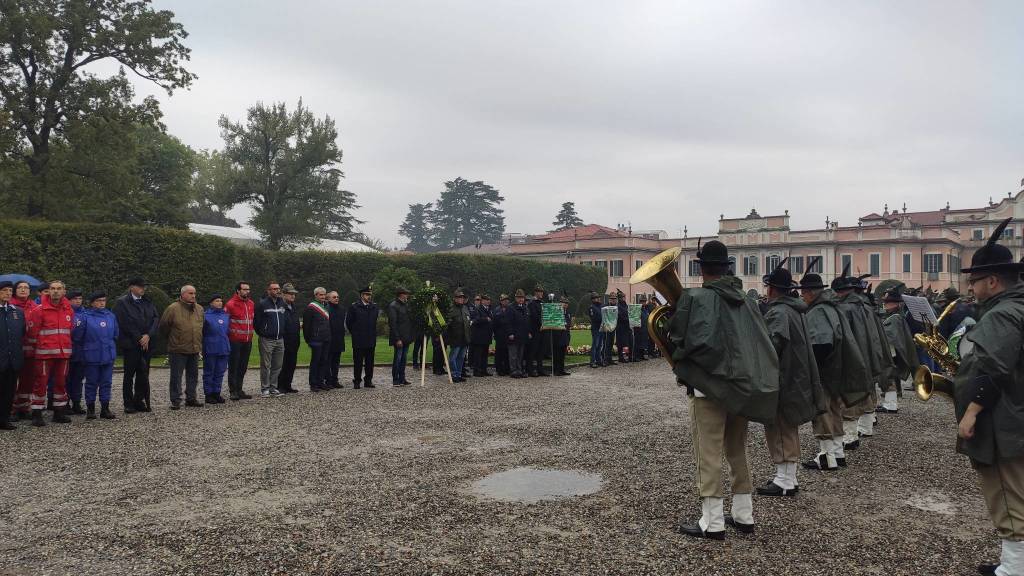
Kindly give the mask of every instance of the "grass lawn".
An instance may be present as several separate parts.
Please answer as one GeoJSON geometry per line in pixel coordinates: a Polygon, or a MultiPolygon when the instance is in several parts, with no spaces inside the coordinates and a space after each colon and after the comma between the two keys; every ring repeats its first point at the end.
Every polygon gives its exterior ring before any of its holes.
{"type": "MultiPolygon", "coordinates": [[[[378,338],[375,350],[375,364],[390,364],[392,360],[393,350],[389,344],[387,338],[378,338]]],[[[575,347],[591,344],[591,336],[589,330],[572,330],[571,345],[575,347]]],[[[311,349],[302,341],[298,354],[298,362],[299,366],[308,365],[311,355],[311,349]]],[[[258,343],[254,340],[249,363],[251,367],[259,367],[259,360],[258,343]]],[[[342,364],[352,364],[351,339],[346,338],[346,350],[342,355],[342,364]]],[[[589,362],[589,356],[567,356],[566,363],[589,362]]],[[[166,358],[158,358],[153,361],[156,366],[166,365],[166,358]]],[[[427,351],[427,359],[430,363],[432,356],[432,348],[428,342],[427,351]]],[[[116,364],[121,365],[121,357],[116,364]]],[[[410,356],[409,363],[413,361],[410,356]]]]}

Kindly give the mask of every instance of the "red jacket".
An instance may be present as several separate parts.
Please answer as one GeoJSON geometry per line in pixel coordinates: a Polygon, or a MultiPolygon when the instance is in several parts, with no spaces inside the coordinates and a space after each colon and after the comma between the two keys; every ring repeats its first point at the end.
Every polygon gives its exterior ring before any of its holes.
{"type": "Polygon", "coordinates": [[[225,306],[230,319],[229,340],[233,342],[247,343],[252,341],[253,333],[254,301],[251,299],[243,300],[236,294],[229,299],[225,306]]]}
{"type": "Polygon", "coordinates": [[[26,333],[23,342],[23,353],[26,358],[32,358],[35,354],[35,336],[30,335],[33,327],[32,311],[39,306],[30,298],[22,300],[16,297],[12,297],[10,303],[15,306],[21,308],[25,316],[26,328],[26,333]]]}
{"type": "Polygon", "coordinates": [[[35,339],[35,357],[41,360],[70,358],[72,351],[71,331],[74,325],[74,312],[68,300],[64,297],[56,304],[52,303],[48,295],[42,295],[41,304],[30,312],[29,321],[30,328],[27,329],[29,339],[35,339]]]}

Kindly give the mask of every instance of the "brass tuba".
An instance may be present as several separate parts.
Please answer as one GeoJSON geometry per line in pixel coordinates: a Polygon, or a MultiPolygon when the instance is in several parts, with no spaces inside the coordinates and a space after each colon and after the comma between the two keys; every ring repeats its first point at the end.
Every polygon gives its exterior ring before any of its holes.
{"type": "Polygon", "coordinates": [[[648,318],[648,333],[670,365],[674,365],[672,358],[673,346],[668,337],[668,323],[679,299],[683,293],[683,288],[676,271],[676,265],[681,253],[681,248],[675,247],[662,252],[646,263],[633,274],[629,281],[630,285],[645,282],[651,286],[667,300],[667,304],[657,306],[650,314],[648,318]]]}
{"type": "Polygon", "coordinates": [[[944,374],[930,372],[926,366],[919,366],[914,375],[914,385],[917,396],[922,400],[926,401],[930,399],[935,392],[952,401],[954,397],[954,389],[951,379],[943,374],[954,375],[959,367],[959,360],[950,352],[948,343],[938,331],[938,324],[953,310],[960,299],[955,299],[945,308],[929,332],[915,335],[914,340],[932,359],[936,361],[944,374]]]}

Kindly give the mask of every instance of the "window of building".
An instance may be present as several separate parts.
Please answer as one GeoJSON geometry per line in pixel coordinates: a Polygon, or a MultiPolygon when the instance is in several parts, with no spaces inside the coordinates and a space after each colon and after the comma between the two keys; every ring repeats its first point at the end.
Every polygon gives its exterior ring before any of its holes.
{"type": "Polygon", "coordinates": [[[765,273],[771,273],[778,265],[782,258],[778,255],[770,255],[765,258],[765,262],[766,264],[765,269],[765,273]]]}
{"type": "Polygon", "coordinates": [[[903,273],[912,273],[911,266],[911,259],[912,257],[910,253],[904,253],[902,255],[903,273]]]}
{"type": "Polygon", "coordinates": [[[639,270],[642,266],[645,263],[641,260],[636,260],[635,263],[635,270],[639,270]]]}
{"type": "Polygon", "coordinates": [[[923,271],[926,273],[941,273],[943,270],[943,261],[942,254],[925,254],[923,262],[923,271]]]}
{"type": "Polygon", "coordinates": [[[601,260],[597,260],[599,261],[594,261],[594,265],[601,268],[606,269],[608,268],[608,264],[607,261],[601,260]]]}
{"type": "Polygon", "coordinates": [[[1013,227],[1012,226],[1008,226],[1003,232],[1003,239],[1013,239],[1015,235],[1015,232],[1013,227]]]}
{"type": "Polygon", "coordinates": [[[789,263],[789,267],[790,271],[794,274],[803,274],[804,270],[804,256],[795,256],[790,258],[789,263]]]}
{"type": "MultiPolygon", "coordinates": [[[[842,254],[841,257],[841,269],[844,269],[852,265],[852,255],[848,254],[842,254]]],[[[851,270],[851,274],[853,273],[851,270]]]]}
{"type": "Polygon", "coordinates": [[[593,261],[582,261],[581,260],[580,265],[587,266],[593,266],[593,261]]]}
{"type": "Polygon", "coordinates": [[[823,262],[822,258],[814,258],[812,263],[809,263],[807,271],[809,273],[816,273],[820,274],[822,271],[822,262],[823,262]]]}
{"type": "Polygon", "coordinates": [[[622,277],[624,270],[624,260],[612,260],[610,262],[609,275],[613,277],[622,277]]]}
{"type": "Polygon", "coordinates": [[[972,239],[975,240],[984,240],[985,236],[984,231],[983,229],[973,229],[972,232],[972,239]]]}
{"type": "Polygon", "coordinates": [[[957,273],[961,268],[960,264],[960,260],[959,256],[952,254],[948,255],[948,268],[951,273],[957,273]]]}
{"type": "Polygon", "coordinates": [[[692,277],[696,277],[701,275],[701,270],[700,263],[696,260],[689,260],[689,266],[688,275],[692,277]]]}
{"type": "Polygon", "coordinates": [[[877,253],[873,253],[869,255],[869,261],[870,273],[872,277],[880,277],[881,255],[877,253]]]}
{"type": "Polygon", "coordinates": [[[743,275],[748,276],[756,276],[758,273],[758,258],[755,256],[745,256],[743,259],[743,275]]]}

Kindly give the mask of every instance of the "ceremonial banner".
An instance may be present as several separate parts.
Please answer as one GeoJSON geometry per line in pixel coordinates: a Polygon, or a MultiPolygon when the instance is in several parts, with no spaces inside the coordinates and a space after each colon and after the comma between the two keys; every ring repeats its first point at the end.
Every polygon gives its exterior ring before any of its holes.
{"type": "Polygon", "coordinates": [[[601,308],[602,315],[601,332],[614,332],[617,326],[618,310],[617,306],[608,306],[601,308]]]}
{"type": "Polygon", "coordinates": [[[629,324],[631,328],[639,328],[642,324],[641,318],[642,310],[642,306],[639,304],[627,304],[628,308],[628,314],[629,324]]]}
{"type": "Polygon", "coordinates": [[[560,303],[552,303],[548,302],[541,304],[542,312],[542,319],[541,330],[566,330],[563,308],[560,303]]]}

